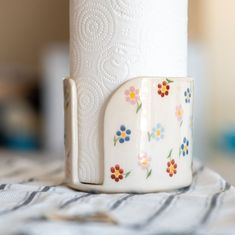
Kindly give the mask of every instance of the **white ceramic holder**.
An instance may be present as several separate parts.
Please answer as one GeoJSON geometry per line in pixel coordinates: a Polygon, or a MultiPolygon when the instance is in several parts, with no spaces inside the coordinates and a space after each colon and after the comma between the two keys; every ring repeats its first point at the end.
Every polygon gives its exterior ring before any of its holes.
{"type": "Polygon", "coordinates": [[[78,111],[77,90],[79,80],[76,81],[70,78],[64,80],[65,107],[65,138],[66,160],[66,179],[69,185],[74,188],[82,191],[119,192],[152,192],[177,189],[188,186],[192,183],[192,121],[193,87],[193,80],[188,78],[140,77],[131,79],[123,84],[111,95],[106,107],[103,121],[104,125],[103,133],[100,133],[100,137],[103,142],[104,152],[103,158],[98,159],[101,175],[99,177],[102,179],[100,184],[83,183],[79,181],[78,163],[86,159],[80,159],[78,148],[79,128],[77,122],[78,111]]]}

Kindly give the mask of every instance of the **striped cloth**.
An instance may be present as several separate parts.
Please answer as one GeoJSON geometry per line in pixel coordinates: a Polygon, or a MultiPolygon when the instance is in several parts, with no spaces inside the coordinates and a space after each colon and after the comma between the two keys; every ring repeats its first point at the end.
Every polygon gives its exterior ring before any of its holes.
{"type": "Polygon", "coordinates": [[[194,162],[193,182],[191,186],[177,191],[145,194],[95,194],[75,191],[66,187],[63,182],[63,160],[43,157],[9,157],[0,156],[0,234],[35,235],[41,234],[45,235],[90,234],[114,235],[119,234],[127,235],[138,234],[165,234],[169,235],[200,234],[235,234],[235,188],[218,175],[198,162],[194,162]]]}

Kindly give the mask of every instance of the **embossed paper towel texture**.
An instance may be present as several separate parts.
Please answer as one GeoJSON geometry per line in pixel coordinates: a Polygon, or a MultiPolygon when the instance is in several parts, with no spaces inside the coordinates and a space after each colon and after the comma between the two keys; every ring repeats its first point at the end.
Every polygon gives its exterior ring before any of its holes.
{"type": "Polygon", "coordinates": [[[110,95],[120,84],[129,79],[138,76],[177,76],[181,77],[187,75],[187,0],[84,0],[70,0],[70,50],[71,78],[76,80],[78,96],[78,164],[79,178],[81,182],[94,183],[101,183],[103,178],[103,117],[106,103],[110,95]]]}

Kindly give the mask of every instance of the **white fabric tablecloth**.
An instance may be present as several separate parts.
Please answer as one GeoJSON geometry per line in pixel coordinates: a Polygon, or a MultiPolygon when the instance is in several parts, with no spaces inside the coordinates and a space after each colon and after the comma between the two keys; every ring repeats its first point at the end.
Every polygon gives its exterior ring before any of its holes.
{"type": "Polygon", "coordinates": [[[32,157],[8,156],[0,153],[0,234],[42,235],[87,234],[121,234],[126,235],[133,234],[165,234],[169,235],[200,234],[235,234],[235,188],[216,173],[210,170],[199,163],[194,162],[194,178],[191,187],[172,192],[167,192],[144,194],[101,194],[78,192],[66,187],[63,182],[63,160],[47,157],[36,156],[32,157]],[[101,220],[105,216],[105,221],[101,220]]]}

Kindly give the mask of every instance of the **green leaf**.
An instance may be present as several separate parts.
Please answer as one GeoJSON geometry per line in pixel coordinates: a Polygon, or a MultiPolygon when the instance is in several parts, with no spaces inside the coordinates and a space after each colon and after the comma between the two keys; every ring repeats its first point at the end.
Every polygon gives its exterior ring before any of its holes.
{"type": "Polygon", "coordinates": [[[148,170],[147,173],[146,179],[147,179],[151,176],[152,172],[152,168],[149,172],[148,170]]]}
{"type": "Polygon", "coordinates": [[[167,157],[168,158],[170,158],[173,151],[173,149],[171,149],[167,157]]]}
{"type": "Polygon", "coordinates": [[[117,143],[117,142],[120,138],[118,136],[118,139],[115,135],[113,139],[114,145],[115,147],[117,143]]]}
{"type": "Polygon", "coordinates": [[[169,79],[166,79],[167,83],[170,84],[168,83],[172,83],[175,82],[169,79]]]}
{"type": "Polygon", "coordinates": [[[151,139],[151,135],[148,131],[148,140],[150,143],[151,139]]]}
{"type": "Polygon", "coordinates": [[[128,172],[125,174],[124,173],[126,179],[131,173],[131,171],[130,171],[128,172]]]}
{"type": "Polygon", "coordinates": [[[183,119],[180,124],[180,128],[181,127],[183,123],[183,119]]]}
{"type": "Polygon", "coordinates": [[[136,113],[140,112],[139,111],[142,107],[142,102],[138,103],[137,104],[137,108],[136,113]]]}

